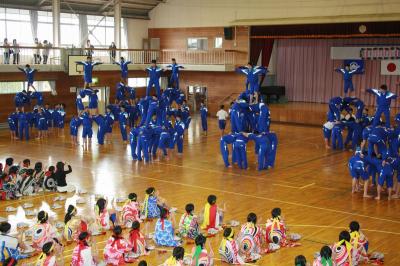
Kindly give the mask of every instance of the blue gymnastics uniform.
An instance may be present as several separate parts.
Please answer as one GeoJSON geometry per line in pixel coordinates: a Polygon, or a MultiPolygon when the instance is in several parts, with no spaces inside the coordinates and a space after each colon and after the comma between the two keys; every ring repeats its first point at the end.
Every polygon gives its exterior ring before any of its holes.
{"type": "Polygon", "coordinates": [[[331,98],[329,102],[329,109],[334,115],[335,120],[340,120],[340,116],[341,112],[343,99],[340,97],[333,97],[335,98],[331,98]]]}
{"type": "Polygon", "coordinates": [[[78,133],[78,129],[81,123],[81,121],[77,116],[76,118],[75,116],[71,118],[70,123],[70,134],[71,136],[75,136],[76,137],[78,133]]]}
{"type": "Polygon", "coordinates": [[[179,88],[179,73],[180,69],[184,69],[184,67],[178,64],[174,63],[166,66],[167,68],[171,68],[171,76],[169,82],[170,86],[173,86],[175,83],[175,88],[179,88]]]}
{"type": "Polygon", "coordinates": [[[343,141],[343,137],[342,133],[344,128],[344,124],[340,122],[340,123],[334,125],[332,129],[332,148],[341,150],[344,148],[343,141]]]}
{"type": "Polygon", "coordinates": [[[162,127],[162,132],[161,130],[158,146],[158,148],[163,151],[163,155],[166,156],[167,156],[167,148],[171,147],[170,146],[170,142],[173,140],[171,140],[171,136],[167,128],[166,127],[162,127]]]}
{"type": "Polygon", "coordinates": [[[386,186],[389,188],[393,188],[393,181],[394,171],[393,167],[394,159],[390,157],[384,159],[384,164],[381,168],[379,175],[378,182],[379,185],[382,186],[386,183],[386,186]]]}
{"type": "Polygon", "coordinates": [[[128,76],[128,65],[132,63],[131,61],[125,61],[121,60],[120,62],[113,62],[118,65],[119,65],[121,72],[121,78],[126,79],[128,76]]]}
{"type": "Polygon", "coordinates": [[[18,69],[23,72],[24,72],[25,76],[26,76],[26,80],[28,84],[28,86],[29,86],[33,85],[34,81],[34,76],[37,71],[36,69],[30,68],[22,68],[18,67],[18,69]]]}
{"type": "Polygon", "coordinates": [[[78,95],[75,102],[76,104],[76,108],[77,106],[78,111],[83,111],[84,109],[84,105],[82,101],[82,99],[80,95],[78,95]]]}
{"type": "Polygon", "coordinates": [[[127,133],[126,129],[128,121],[128,113],[124,111],[123,113],[122,110],[119,114],[119,124],[121,136],[123,140],[123,141],[127,141],[127,133]]]}
{"type": "Polygon", "coordinates": [[[391,101],[397,98],[397,95],[396,95],[389,91],[383,91],[376,89],[369,89],[366,91],[373,94],[376,96],[376,100],[377,108],[375,113],[373,122],[372,126],[377,126],[380,122],[380,118],[382,114],[383,113],[385,117],[385,124],[388,129],[390,126],[390,109],[391,101]]]}
{"type": "Polygon", "coordinates": [[[379,154],[385,154],[387,149],[386,143],[388,136],[388,132],[385,128],[381,127],[375,127],[374,129],[373,127],[368,137],[368,156],[372,157],[371,156],[374,151],[374,145],[377,145],[379,154]]]}
{"type": "Polygon", "coordinates": [[[204,106],[200,108],[201,119],[201,123],[203,131],[207,131],[208,127],[207,125],[207,121],[208,109],[204,106]]]}
{"type": "MultiPolygon", "coordinates": [[[[236,138],[236,134],[227,134],[229,135],[222,136],[220,140],[220,148],[221,154],[226,168],[230,166],[229,159],[229,153],[228,144],[234,144],[236,138]]],[[[233,146],[232,149],[232,163],[235,163],[236,161],[236,157],[233,146]]]]}
{"type": "Polygon", "coordinates": [[[14,112],[9,115],[7,120],[10,131],[12,131],[17,132],[18,130],[17,131],[18,125],[18,113],[14,112]]]}
{"type": "Polygon", "coordinates": [[[106,133],[106,120],[104,116],[102,115],[97,115],[93,117],[93,119],[96,123],[98,126],[97,136],[97,140],[99,145],[104,145],[104,137],[106,133]]]}
{"type": "Polygon", "coordinates": [[[22,107],[30,102],[30,96],[24,91],[17,93],[14,98],[15,106],[18,107],[22,107]]]}
{"type": "Polygon", "coordinates": [[[239,168],[242,169],[247,169],[248,167],[246,149],[247,151],[246,145],[247,147],[248,138],[242,134],[240,133],[236,135],[236,136],[234,144],[234,150],[239,168]]]}
{"type": "Polygon", "coordinates": [[[182,118],[182,120],[185,125],[185,129],[188,129],[191,121],[190,111],[188,106],[186,105],[182,105],[180,109],[177,111],[179,112],[182,118]]]}
{"type": "Polygon", "coordinates": [[[270,140],[267,135],[262,133],[262,134],[257,135],[252,133],[248,136],[249,139],[254,141],[256,145],[255,144],[256,149],[256,153],[258,156],[258,171],[260,171],[264,169],[268,169],[267,160],[267,159],[271,153],[272,147],[270,140]]]}
{"type": "Polygon", "coordinates": [[[129,99],[134,100],[136,97],[136,89],[132,87],[129,87],[128,85],[127,90],[127,91],[129,95],[129,99]]]}
{"type": "Polygon", "coordinates": [[[151,96],[148,100],[148,107],[146,116],[145,125],[148,126],[151,120],[153,115],[156,114],[159,107],[158,101],[153,99],[151,96]]]}
{"type": "Polygon", "coordinates": [[[45,115],[42,113],[38,113],[37,116],[37,126],[38,130],[42,131],[47,130],[48,126],[47,128],[47,123],[45,115]]]}
{"type": "Polygon", "coordinates": [[[147,67],[146,70],[149,76],[149,81],[148,85],[146,89],[146,96],[150,96],[150,92],[153,86],[155,87],[156,91],[157,98],[161,97],[160,96],[160,86],[159,81],[162,73],[162,69],[158,67],[147,67]]]}
{"type": "Polygon", "coordinates": [[[142,161],[142,152],[143,154],[144,159],[145,163],[150,161],[150,156],[149,154],[152,131],[150,126],[146,127],[147,126],[141,126],[139,130],[138,138],[137,155],[139,161],[142,161]]]}
{"type": "Polygon", "coordinates": [[[369,174],[368,174],[366,165],[365,160],[361,157],[361,153],[357,152],[356,154],[349,159],[348,166],[350,173],[353,179],[357,179],[362,178],[364,181],[369,179],[369,174]]]}
{"type": "Polygon", "coordinates": [[[120,82],[117,85],[116,96],[116,100],[117,98],[118,102],[126,100],[125,99],[125,95],[126,87],[124,83],[120,82]]]}
{"type": "Polygon", "coordinates": [[[267,105],[263,103],[260,103],[259,106],[259,113],[257,125],[257,130],[259,133],[268,132],[269,132],[270,124],[270,111],[267,105]]]}
{"type": "Polygon", "coordinates": [[[176,120],[174,127],[175,130],[174,143],[176,143],[177,147],[178,153],[183,153],[183,144],[185,125],[184,123],[185,122],[176,120]]]}
{"type": "Polygon", "coordinates": [[[112,133],[112,128],[115,118],[113,113],[111,112],[106,112],[105,116],[106,128],[106,133],[112,133]]]}
{"type": "Polygon", "coordinates": [[[76,64],[81,65],[83,66],[84,72],[84,82],[89,84],[92,83],[92,74],[94,66],[102,64],[101,62],[94,62],[82,61],[78,61],[80,62],[76,62],[76,64]]]}
{"type": "Polygon", "coordinates": [[[241,67],[236,70],[239,73],[246,75],[247,78],[246,83],[246,91],[251,94],[257,93],[259,90],[259,77],[260,75],[264,75],[268,72],[267,68],[263,67],[256,66],[256,67],[249,68],[245,67],[241,67]]]}
{"type": "Polygon", "coordinates": [[[266,134],[270,142],[271,146],[270,147],[272,148],[268,149],[267,150],[267,163],[266,161],[267,167],[274,167],[275,165],[277,151],[278,145],[278,139],[276,133],[272,132],[269,132],[266,134]]]}
{"type": "Polygon", "coordinates": [[[27,114],[23,112],[19,112],[18,115],[18,121],[19,139],[22,140],[24,139],[25,136],[25,140],[29,140],[29,126],[27,114]]]}
{"type": "Polygon", "coordinates": [[[52,116],[53,110],[51,109],[44,109],[44,112],[48,126],[48,128],[49,128],[53,127],[53,123],[52,116]]]}
{"type": "Polygon", "coordinates": [[[31,100],[32,99],[36,99],[37,101],[37,105],[42,106],[43,104],[43,96],[41,92],[35,91],[30,95],[31,100]]]}
{"type": "Polygon", "coordinates": [[[92,93],[94,94],[89,95],[89,105],[87,106],[91,109],[95,109],[98,108],[98,98],[97,93],[92,93]]]}
{"type": "Polygon", "coordinates": [[[353,85],[352,78],[353,74],[358,70],[356,69],[352,70],[348,70],[341,68],[337,69],[336,68],[336,73],[337,72],[341,73],[343,77],[344,87],[344,93],[347,94],[349,90],[352,91],[354,91],[354,87],[353,85]]]}
{"type": "Polygon", "coordinates": [[[138,158],[136,153],[138,140],[139,130],[140,130],[137,126],[136,128],[132,127],[130,131],[129,138],[130,143],[131,155],[133,160],[137,160],[138,158]]]}
{"type": "Polygon", "coordinates": [[[82,127],[83,125],[82,132],[82,137],[83,139],[87,138],[87,137],[91,139],[93,134],[92,125],[92,119],[89,113],[85,112],[81,115],[82,127]]]}

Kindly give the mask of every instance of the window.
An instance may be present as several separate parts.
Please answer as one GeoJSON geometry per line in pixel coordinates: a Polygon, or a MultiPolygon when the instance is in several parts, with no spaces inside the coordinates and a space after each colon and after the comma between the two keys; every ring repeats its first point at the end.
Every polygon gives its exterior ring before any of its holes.
{"type": "Polygon", "coordinates": [[[95,16],[89,15],[87,17],[88,25],[88,29],[90,34],[89,38],[92,44],[97,48],[108,48],[114,40],[114,17],[95,16]]]}
{"type": "Polygon", "coordinates": [[[208,48],[208,39],[206,38],[188,38],[187,41],[187,46],[189,50],[207,50],[208,48]]]}
{"type": "MultiPolygon", "coordinates": [[[[28,45],[33,43],[33,39],[31,29],[29,10],[14,9],[6,8],[0,8],[0,36],[9,38],[8,39],[11,43],[13,39],[17,39],[20,45],[28,45]]],[[[3,40],[1,38],[1,43],[3,40]]]]}
{"type": "Polygon", "coordinates": [[[146,78],[142,77],[143,78],[128,78],[128,86],[136,88],[139,87],[147,87],[147,86],[149,79],[150,78],[146,78]]]}
{"type": "Polygon", "coordinates": [[[61,46],[64,47],[73,47],[71,46],[79,47],[80,45],[80,38],[79,23],[79,19],[76,14],[62,13],[60,15],[60,28],[61,46]]]}
{"type": "MultiPolygon", "coordinates": [[[[22,91],[22,90],[26,88],[26,82],[17,81],[15,82],[0,82],[0,94],[15,94],[22,91]]],[[[32,85],[34,85],[37,91],[44,92],[52,92],[52,89],[56,88],[55,87],[55,81],[37,81],[32,85]]]]}
{"type": "Polygon", "coordinates": [[[223,40],[223,38],[221,37],[216,37],[215,40],[215,46],[213,47],[218,48],[222,48],[223,40]]]}
{"type": "Polygon", "coordinates": [[[52,17],[52,12],[38,11],[38,28],[37,30],[38,38],[42,43],[45,39],[51,43],[53,42],[53,36],[52,17]]]}

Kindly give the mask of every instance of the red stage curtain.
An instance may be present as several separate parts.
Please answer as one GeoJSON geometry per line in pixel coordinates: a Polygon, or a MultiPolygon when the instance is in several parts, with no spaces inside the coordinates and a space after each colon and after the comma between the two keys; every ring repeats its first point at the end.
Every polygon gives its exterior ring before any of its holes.
{"type": "Polygon", "coordinates": [[[274,43],[274,39],[250,39],[250,62],[255,65],[257,62],[261,52],[262,52],[261,65],[267,67],[271,56],[274,43]]]}

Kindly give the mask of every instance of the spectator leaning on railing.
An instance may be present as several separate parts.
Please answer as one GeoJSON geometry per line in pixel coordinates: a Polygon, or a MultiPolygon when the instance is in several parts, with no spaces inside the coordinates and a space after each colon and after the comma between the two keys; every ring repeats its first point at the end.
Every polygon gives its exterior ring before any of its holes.
{"type": "Polygon", "coordinates": [[[35,38],[35,45],[36,49],[34,49],[34,64],[40,64],[41,62],[41,58],[42,60],[40,53],[42,45],[39,41],[38,38],[35,38]]]}
{"type": "Polygon", "coordinates": [[[116,46],[114,42],[113,41],[109,47],[110,52],[109,50],[110,57],[110,63],[114,63],[115,62],[116,54],[116,46]]]}
{"type": "Polygon", "coordinates": [[[43,43],[42,55],[43,57],[43,64],[47,64],[48,57],[49,55],[50,49],[52,46],[52,44],[46,40],[44,40],[43,43]]]}
{"type": "Polygon", "coordinates": [[[19,64],[20,60],[20,51],[19,44],[18,44],[16,39],[13,39],[13,43],[12,45],[13,47],[11,51],[13,55],[13,64],[19,64]]]}
{"type": "Polygon", "coordinates": [[[92,46],[90,41],[89,38],[86,42],[86,44],[85,49],[86,47],[85,55],[89,56],[93,56],[94,52],[93,50],[94,46],[93,45],[92,46]]]}
{"type": "Polygon", "coordinates": [[[9,48],[10,46],[8,42],[8,40],[9,39],[5,38],[3,44],[4,48],[3,46],[3,63],[5,64],[9,64],[10,58],[10,48],[9,48]]]}

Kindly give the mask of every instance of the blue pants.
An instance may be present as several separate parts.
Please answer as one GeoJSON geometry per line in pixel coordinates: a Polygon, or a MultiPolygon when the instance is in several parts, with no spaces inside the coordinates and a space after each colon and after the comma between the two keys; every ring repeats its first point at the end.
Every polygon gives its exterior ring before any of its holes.
{"type": "Polygon", "coordinates": [[[258,152],[257,150],[258,156],[258,170],[260,171],[266,168],[267,167],[266,163],[267,155],[267,145],[265,144],[260,144],[262,145],[258,145],[258,152]]]}
{"type": "Polygon", "coordinates": [[[323,131],[324,139],[328,139],[328,143],[329,142],[331,138],[332,130],[325,127],[323,127],[323,131]]]}
{"type": "Polygon", "coordinates": [[[92,138],[93,132],[92,128],[90,127],[83,127],[82,132],[82,138],[84,139],[87,138],[85,137],[92,138]]]}
{"type": "Polygon", "coordinates": [[[160,135],[158,134],[154,134],[152,138],[151,149],[152,155],[155,156],[156,156],[157,150],[159,143],[160,139],[160,135]]]}
{"type": "Polygon", "coordinates": [[[151,90],[153,86],[153,84],[156,90],[157,98],[161,97],[160,96],[160,89],[159,80],[152,80],[150,79],[149,83],[146,89],[146,96],[150,96],[150,90],[151,90]]]}
{"type": "Polygon", "coordinates": [[[247,169],[248,166],[247,161],[246,147],[246,143],[242,141],[235,141],[234,150],[237,160],[239,168],[243,169],[247,169]]]}
{"type": "Polygon", "coordinates": [[[371,158],[373,151],[374,153],[374,145],[377,145],[378,149],[378,153],[381,154],[387,153],[386,152],[387,148],[383,140],[377,140],[370,138],[368,138],[368,156],[370,156],[371,158]]]}
{"type": "Polygon", "coordinates": [[[24,123],[19,123],[18,127],[19,133],[19,139],[22,140],[23,140],[25,136],[25,140],[29,140],[29,124],[26,122],[22,122],[24,123]]]}
{"type": "Polygon", "coordinates": [[[138,158],[137,153],[136,155],[137,142],[137,138],[135,137],[133,138],[132,138],[130,142],[131,154],[133,160],[137,160],[138,158]]]}
{"type": "Polygon", "coordinates": [[[339,127],[334,127],[332,130],[332,147],[333,149],[337,149],[342,150],[344,147],[343,142],[342,129],[339,127]]]}
{"type": "Polygon", "coordinates": [[[379,174],[378,183],[381,186],[383,186],[385,182],[387,184],[385,185],[389,188],[392,188],[393,186],[393,172],[391,171],[386,171],[384,167],[379,174]]]}
{"type": "Polygon", "coordinates": [[[183,153],[183,135],[176,134],[175,136],[175,140],[177,147],[178,153],[183,153]]]}
{"type": "Polygon", "coordinates": [[[363,181],[364,179],[364,181],[369,179],[369,175],[368,172],[362,169],[356,169],[358,168],[350,170],[350,175],[351,173],[352,178],[357,179],[362,178],[363,181]]]}
{"type": "Polygon", "coordinates": [[[234,133],[238,133],[242,131],[242,125],[240,120],[240,116],[239,112],[235,111],[232,111],[231,122],[231,132],[234,133]]]}
{"type": "Polygon", "coordinates": [[[224,130],[226,126],[226,120],[218,120],[219,129],[222,130],[224,130]]]}
{"type": "Polygon", "coordinates": [[[227,143],[221,138],[220,143],[220,148],[221,154],[226,168],[227,167],[230,165],[229,160],[229,151],[227,143]]]}
{"type": "Polygon", "coordinates": [[[277,136],[275,133],[274,133],[267,134],[271,144],[271,146],[269,149],[267,146],[267,163],[266,161],[267,167],[274,167],[275,163],[277,150],[278,142],[277,136]]]}
{"type": "Polygon", "coordinates": [[[354,87],[352,81],[344,81],[344,93],[347,94],[349,90],[352,91],[354,91],[354,87]]]}
{"type": "Polygon", "coordinates": [[[179,88],[179,80],[178,75],[171,75],[170,82],[170,86],[176,88],[180,89],[179,88]],[[174,85],[176,86],[173,86],[174,85]]]}
{"type": "Polygon", "coordinates": [[[127,135],[126,126],[125,124],[121,124],[120,122],[120,130],[123,141],[127,141],[127,135]]]}
{"type": "Polygon", "coordinates": [[[207,126],[207,118],[205,118],[201,117],[201,123],[203,131],[207,131],[208,127],[207,126]]]}
{"type": "Polygon", "coordinates": [[[137,155],[139,161],[142,161],[142,151],[143,153],[145,163],[150,161],[149,150],[149,143],[146,137],[141,136],[138,140],[137,155]]]}
{"type": "Polygon", "coordinates": [[[158,148],[162,150],[165,157],[167,154],[167,148],[169,148],[170,142],[170,134],[165,132],[164,132],[162,133],[161,133],[158,145],[158,148]]]}
{"type": "Polygon", "coordinates": [[[187,118],[184,122],[185,126],[185,129],[188,129],[191,121],[191,117],[190,116],[188,117],[187,118]]]}
{"type": "Polygon", "coordinates": [[[375,127],[380,123],[380,118],[382,114],[383,113],[385,117],[385,125],[388,129],[390,126],[390,108],[383,108],[378,106],[378,107],[374,116],[374,117],[373,121],[372,126],[375,127]]]}

